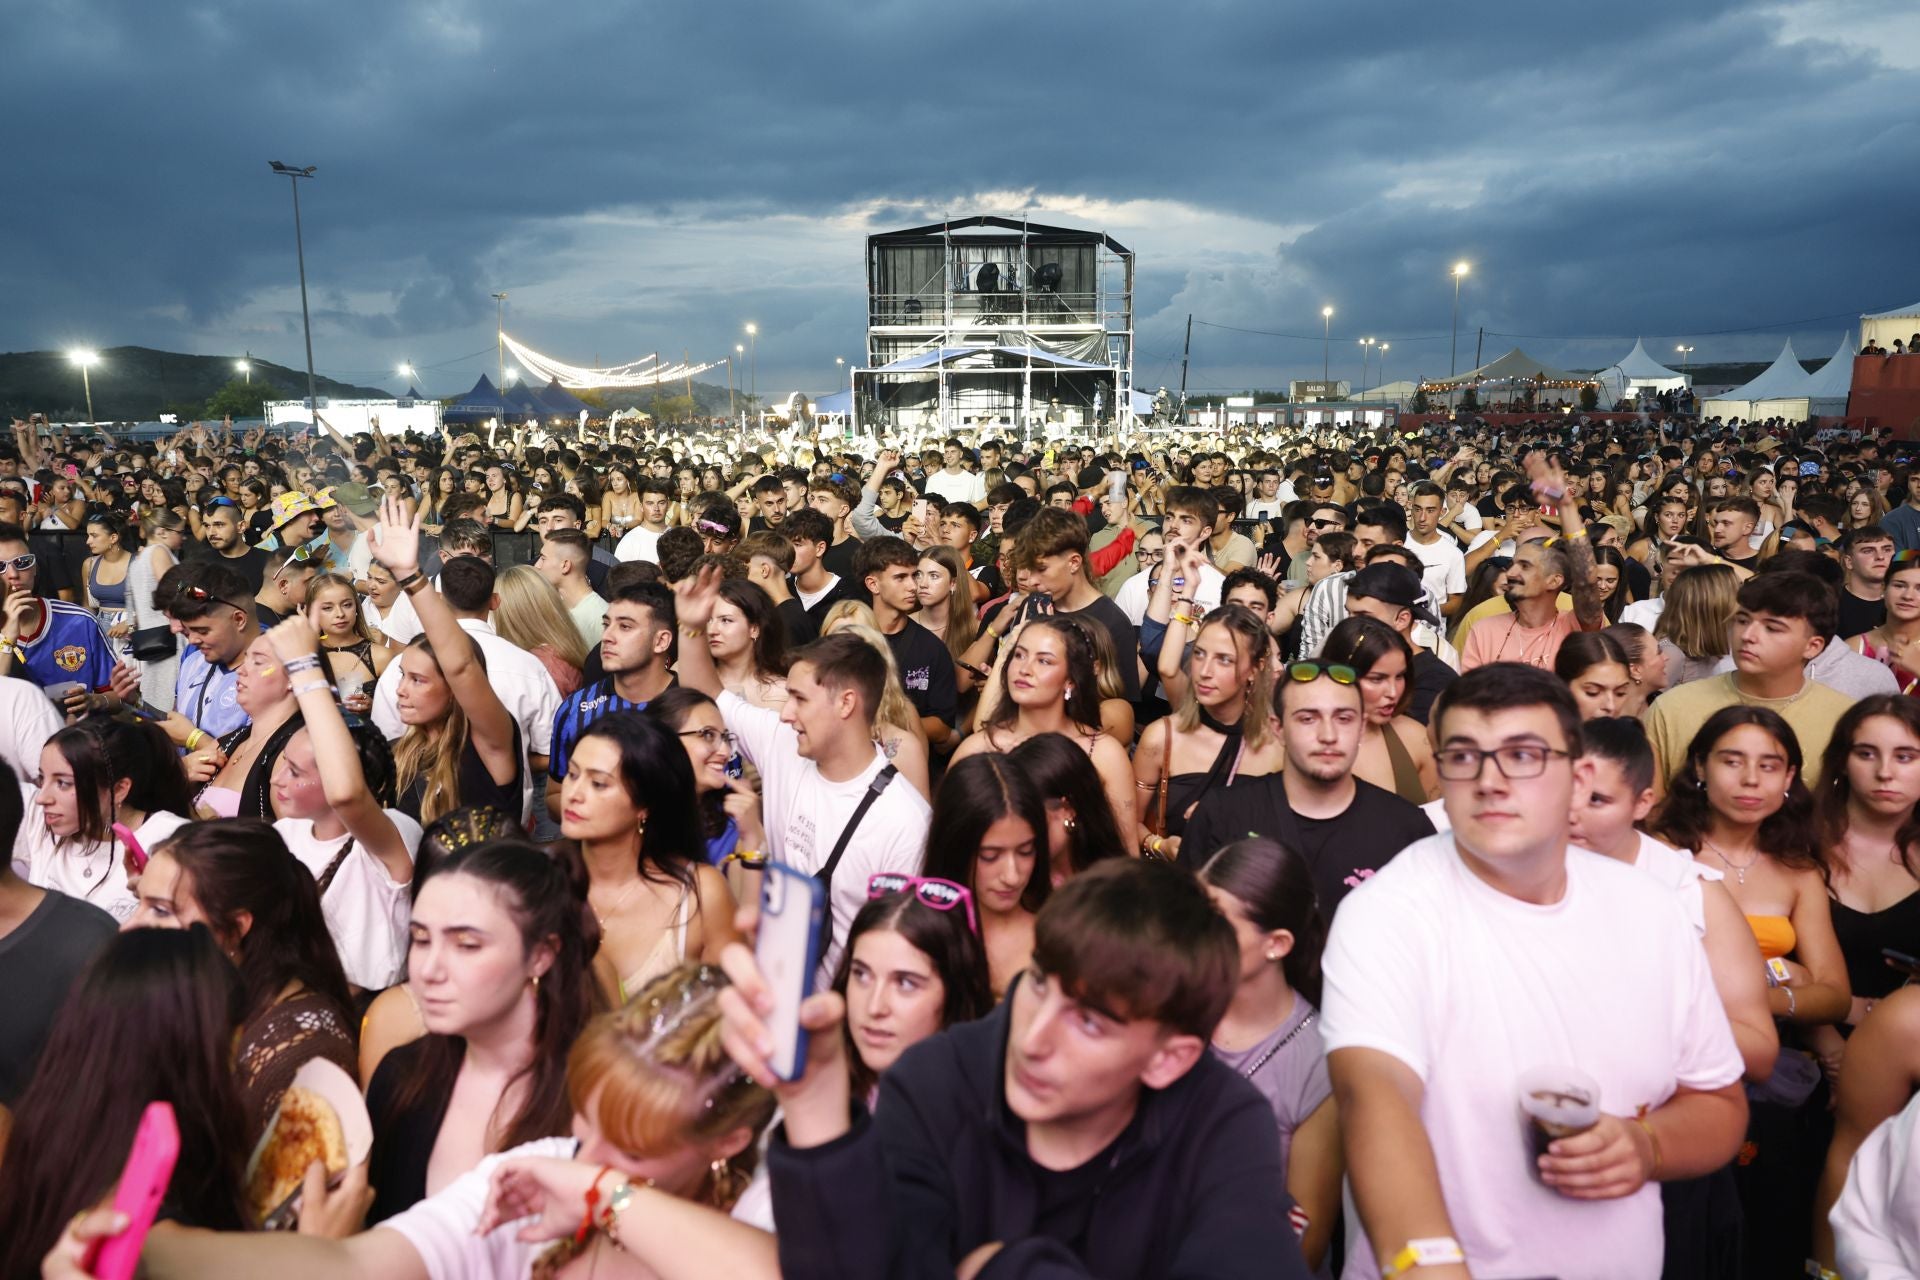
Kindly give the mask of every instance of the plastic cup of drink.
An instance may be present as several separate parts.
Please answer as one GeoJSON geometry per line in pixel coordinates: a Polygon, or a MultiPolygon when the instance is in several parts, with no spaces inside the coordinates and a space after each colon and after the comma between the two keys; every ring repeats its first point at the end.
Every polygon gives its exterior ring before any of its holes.
{"type": "Polygon", "coordinates": [[[1558,1139],[1573,1136],[1592,1128],[1600,1119],[1600,1089],[1597,1083],[1576,1068],[1547,1065],[1530,1068],[1521,1073],[1518,1080],[1518,1100],[1527,1135],[1528,1147],[1536,1172],[1538,1158],[1546,1154],[1550,1143],[1558,1139]]]}

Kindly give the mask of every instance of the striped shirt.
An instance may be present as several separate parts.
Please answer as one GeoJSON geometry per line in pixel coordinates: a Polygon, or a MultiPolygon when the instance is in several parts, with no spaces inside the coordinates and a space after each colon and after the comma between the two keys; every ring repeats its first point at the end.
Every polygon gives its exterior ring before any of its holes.
{"type": "Polygon", "coordinates": [[[609,676],[579,689],[565,698],[555,715],[552,732],[552,748],[549,756],[548,777],[561,780],[567,776],[572,748],[592,723],[603,716],[618,711],[643,711],[649,703],[627,701],[614,691],[613,678],[609,676]]]}

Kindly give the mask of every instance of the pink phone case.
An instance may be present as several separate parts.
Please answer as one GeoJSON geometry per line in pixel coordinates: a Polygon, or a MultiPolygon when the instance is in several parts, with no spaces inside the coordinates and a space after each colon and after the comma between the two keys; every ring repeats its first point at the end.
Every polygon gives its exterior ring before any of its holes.
{"type": "Polygon", "coordinates": [[[136,871],[144,871],[149,860],[149,856],[130,829],[121,823],[113,823],[112,832],[126,848],[130,855],[136,871]]]}
{"type": "Polygon", "coordinates": [[[144,1242],[165,1194],[179,1153],[179,1136],[171,1103],[156,1101],[147,1105],[116,1191],[114,1208],[129,1219],[126,1230],[95,1245],[83,1261],[83,1268],[99,1280],[132,1280],[144,1242]]]}

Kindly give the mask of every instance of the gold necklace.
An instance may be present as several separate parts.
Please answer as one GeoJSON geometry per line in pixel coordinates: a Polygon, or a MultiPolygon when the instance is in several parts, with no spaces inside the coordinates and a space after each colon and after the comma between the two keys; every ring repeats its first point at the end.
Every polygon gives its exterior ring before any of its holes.
{"type": "Polygon", "coordinates": [[[590,892],[589,899],[597,921],[604,933],[609,918],[617,915],[623,909],[631,895],[640,887],[641,881],[637,878],[621,892],[612,908],[603,913],[597,906],[593,906],[590,892]]]}

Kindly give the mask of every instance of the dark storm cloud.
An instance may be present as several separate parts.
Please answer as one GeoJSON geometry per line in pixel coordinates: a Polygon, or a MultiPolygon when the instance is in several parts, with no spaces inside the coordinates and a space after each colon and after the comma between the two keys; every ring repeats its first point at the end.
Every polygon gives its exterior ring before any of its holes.
{"type": "MultiPolygon", "coordinates": [[[[1473,260],[1461,325],[1520,335],[1543,358],[1613,358],[1615,342],[1569,342],[1579,335],[1695,333],[1893,305],[1920,291],[1920,252],[1903,217],[1920,195],[1920,143],[1906,119],[1920,76],[1880,65],[1854,8],[1796,7],[1803,29],[1834,13],[1836,44],[1783,44],[1780,19],[1743,4],[1305,6],[1247,3],[968,6],[457,3],[285,6],[216,2],[185,6],[118,3],[8,7],[0,45],[16,52],[0,90],[12,179],[0,223],[10,293],[0,348],[45,347],[69,340],[292,353],[297,330],[287,192],[265,160],[321,165],[302,192],[321,366],[376,377],[396,356],[454,358],[490,343],[493,290],[532,291],[519,315],[559,349],[624,358],[659,342],[729,352],[744,316],[761,321],[763,379],[810,379],[861,344],[859,226],[822,262],[817,234],[782,250],[779,216],[837,217],[865,203],[877,228],[972,210],[980,192],[1036,192],[1035,199],[1155,200],[1171,221],[1141,229],[1141,367],[1177,347],[1187,311],[1224,325],[1311,334],[1323,300],[1336,303],[1335,338],[1400,334],[1392,376],[1436,372],[1445,355],[1449,262],[1473,260]],[[1202,246],[1183,237],[1178,209],[1247,219],[1247,243],[1202,246]],[[732,245],[700,236],[687,212],[757,231],[732,245]],[[594,218],[630,219],[632,256],[594,218]]],[[[1318,344],[1204,329],[1195,349],[1208,386],[1318,373],[1318,344]]],[[[1844,320],[1807,325],[1803,355],[1826,355],[1844,320]]],[[[1778,346],[1772,334],[1722,339],[1729,355],[1778,346]]]]}

